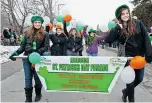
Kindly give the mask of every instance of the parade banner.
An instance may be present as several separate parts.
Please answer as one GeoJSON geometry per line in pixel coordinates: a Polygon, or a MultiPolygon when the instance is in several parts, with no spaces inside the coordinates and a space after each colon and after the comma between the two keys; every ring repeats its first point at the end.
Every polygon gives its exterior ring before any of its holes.
{"type": "Polygon", "coordinates": [[[80,57],[74,56],[42,56],[41,59],[40,64],[36,64],[35,67],[37,73],[44,87],[47,92],[56,91],[72,91],[77,92],[75,91],[88,92],[95,92],[106,93],[110,93],[112,89],[116,83],[121,72],[125,65],[127,61],[127,58],[123,57],[99,57],[101,56],[95,57],[90,57],[86,56],[80,57]]]}

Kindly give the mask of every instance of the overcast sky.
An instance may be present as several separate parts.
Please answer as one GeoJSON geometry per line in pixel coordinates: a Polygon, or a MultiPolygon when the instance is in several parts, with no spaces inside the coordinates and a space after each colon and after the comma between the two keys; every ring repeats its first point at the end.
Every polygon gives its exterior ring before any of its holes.
{"type": "Polygon", "coordinates": [[[64,6],[60,12],[62,13],[63,11],[68,10],[71,15],[72,15],[73,19],[77,19],[75,20],[80,21],[84,23],[85,24],[87,24],[95,29],[96,29],[97,24],[100,24],[100,26],[107,26],[109,20],[111,20],[116,17],[115,16],[114,14],[117,7],[123,4],[127,4],[130,8],[131,10],[131,12],[134,6],[130,3],[128,2],[131,0],[60,0],[61,3],[64,3],[64,1],[66,5],[64,6]]]}

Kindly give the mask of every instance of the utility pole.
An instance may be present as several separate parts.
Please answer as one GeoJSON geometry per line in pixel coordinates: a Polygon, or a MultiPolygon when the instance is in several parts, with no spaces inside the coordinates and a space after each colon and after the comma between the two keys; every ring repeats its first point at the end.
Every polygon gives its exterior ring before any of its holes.
{"type": "Polygon", "coordinates": [[[58,4],[58,15],[60,12],[60,6],[64,7],[63,6],[67,4],[58,4]]]}

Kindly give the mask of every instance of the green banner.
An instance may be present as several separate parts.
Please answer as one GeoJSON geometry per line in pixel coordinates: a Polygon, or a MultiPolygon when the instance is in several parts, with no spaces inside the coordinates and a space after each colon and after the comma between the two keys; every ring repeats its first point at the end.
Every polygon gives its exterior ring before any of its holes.
{"type": "Polygon", "coordinates": [[[122,69],[123,69],[125,64],[127,60],[127,58],[121,58],[123,57],[118,58],[100,57],[88,57],[86,58],[88,59],[83,61],[84,57],[52,57],[50,56],[51,57],[46,57],[41,59],[41,64],[37,64],[36,66],[36,70],[40,78],[42,83],[45,87],[46,91],[78,91],[93,92],[97,92],[110,93],[118,78],[122,69]],[[78,59],[79,58],[79,59],[76,64],[76,61],[74,60],[78,59]],[[63,69],[63,64],[65,64],[65,66],[63,69]],[[72,64],[73,64],[73,66],[69,65],[72,64]],[[73,59],[72,61],[70,60],[73,59]],[[78,65],[80,66],[75,66],[78,65]]]}

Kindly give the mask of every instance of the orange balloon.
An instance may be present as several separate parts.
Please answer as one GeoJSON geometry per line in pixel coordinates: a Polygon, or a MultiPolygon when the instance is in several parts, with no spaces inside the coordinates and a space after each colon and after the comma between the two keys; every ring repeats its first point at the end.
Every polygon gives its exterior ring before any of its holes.
{"type": "Polygon", "coordinates": [[[52,30],[53,26],[51,23],[49,24],[50,30],[52,30]]]}
{"type": "Polygon", "coordinates": [[[72,16],[68,14],[64,16],[64,21],[69,22],[72,20],[72,16]]]}
{"type": "Polygon", "coordinates": [[[141,56],[135,56],[135,57],[131,59],[130,64],[130,66],[134,69],[142,69],[146,64],[146,60],[141,56]]]}

